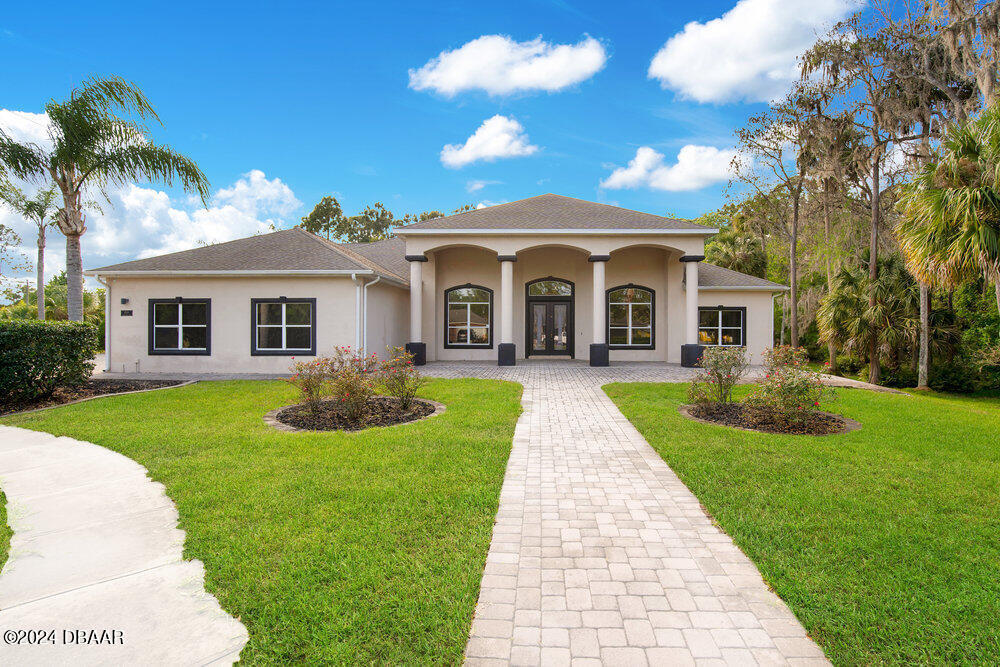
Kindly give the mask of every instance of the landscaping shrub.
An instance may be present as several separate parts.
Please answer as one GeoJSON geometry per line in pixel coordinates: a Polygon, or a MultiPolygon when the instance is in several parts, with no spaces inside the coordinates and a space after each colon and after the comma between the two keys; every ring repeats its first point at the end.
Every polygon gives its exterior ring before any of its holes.
{"type": "Polygon", "coordinates": [[[838,372],[843,375],[857,375],[861,370],[864,364],[859,358],[848,355],[838,355],[836,359],[837,363],[838,372]]]}
{"type": "Polygon", "coordinates": [[[880,376],[880,385],[885,387],[894,388],[911,388],[916,386],[917,382],[917,373],[908,367],[901,366],[894,368],[882,366],[880,376]]]}
{"type": "Polygon", "coordinates": [[[92,359],[99,350],[97,330],[91,324],[64,321],[10,320],[0,322],[0,402],[21,402],[50,396],[59,386],[83,384],[95,369],[92,359]]]}
{"type": "Polygon", "coordinates": [[[728,403],[732,401],[732,389],[746,372],[748,365],[744,347],[707,347],[699,363],[703,370],[694,379],[689,388],[689,400],[693,403],[728,403]]]}
{"type": "Polygon", "coordinates": [[[975,361],[979,374],[979,388],[992,391],[1000,391],[1000,344],[993,347],[982,350],[978,353],[975,361]]]}
{"type": "Polygon", "coordinates": [[[408,409],[418,390],[425,384],[426,380],[413,364],[413,355],[401,347],[388,347],[389,358],[380,365],[379,370],[384,388],[388,394],[399,399],[402,410],[408,409]]]}
{"type": "Polygon", "coordinates": [[[821,375],[807,368],[808,355],[804,349],[781,346],[764,353],[766,370],[764,377],[756,382],[744,402],[748,422],[799,424],[809,419],[812,413],[818,410],[820,401],[829,390],[822,382],[821,375]]]}
{"type": "Polygon", "coordinates": [[[330,395],[341,404],[345,416],[351,420],[359,420],[364,414],[369,399],[375,395],[378,378],[378,361],[376,355],[366,355],[360,351],[354,351],[349,347],[334,347],[334,353],[328,358],[330,395]]]}
{"type": "Polygon", "coordinates": [[[298,389],[301,395],[300,402],[306,404],[309,408],[310,412],[314,414],[318,412],[322,399],[329,393],[330,383],[330,360],[326,357],[320,357],[307,361],[297,361],[292,364],[293,375],[287,381],[298,389]]]}

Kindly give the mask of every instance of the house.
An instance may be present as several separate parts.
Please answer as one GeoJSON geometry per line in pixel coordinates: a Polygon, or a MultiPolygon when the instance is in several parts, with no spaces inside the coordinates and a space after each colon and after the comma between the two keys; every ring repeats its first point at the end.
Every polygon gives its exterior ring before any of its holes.
{"type": "Polygon", "coordinates": [[[704,241],[718,230],[684,221],[551,194],[401,226],[393,238],[371,243],[337,244],[297,228],[86,271],[107,286],[107,364],[110,371],[256,373],[285,373],[292,357],[307,358],[343,344],[376,352],[404,343],[420,365],[428,360],[483,360],[511,366],[523,358],[548,357],[587,359],[595,367],[614,361],[664,361],[694,365],[705,345],[744,345],[755,362],[773,342],[773,297],[786,287],[704,262],[704,241]]]}

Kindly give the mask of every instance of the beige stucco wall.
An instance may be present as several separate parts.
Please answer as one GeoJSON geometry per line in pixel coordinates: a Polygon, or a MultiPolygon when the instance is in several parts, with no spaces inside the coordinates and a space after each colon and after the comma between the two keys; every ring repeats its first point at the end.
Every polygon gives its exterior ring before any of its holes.
{"type": "Polygon", "coordinates": [[[193,372],[248,373],[285,373],[292,362],[288,356],[250,356],[251,330],[251,298],[289,297],[316,298],[317,352],[322,353],[338,345],[353,345],[355,340],[355,287],[349,277],[252,277],[240,278],[190,277],[130,278],[111,278],[111,347],[110,368],[114,372],[193,372]],[[211,356],[148,355],[148,299],[172,297],[211,298],[211,356]],[[123,309],[132,309],[132,317],[120,316],[123,309]],[[119,303],[122,297],[130,299],[126,306],[119,303]]]}
{"type": "Polygon", "coordinates": [[[409,314],[409,290],[380,281],[367,289],[367,326],[366,343],[368,353],[375,353],[381,358],[386,356],[387,347],[405,346],[408,336],[409,314]]]}
{"type": "Polygon", "coordinates": [[[747,338],[746,345],[750,363],[757,365],[763,363],[763,351],[773,346],[773,310],[772,293],[760,291],[720,290],[699,290],[699,306],[709,307],[721,305],[726,306],[745,306],[747,310],[747,338]]]}

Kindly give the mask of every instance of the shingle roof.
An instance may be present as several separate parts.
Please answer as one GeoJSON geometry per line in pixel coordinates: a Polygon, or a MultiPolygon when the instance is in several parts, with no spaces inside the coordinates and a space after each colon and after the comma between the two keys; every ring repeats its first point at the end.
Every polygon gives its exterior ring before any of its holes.
{"type": "Polygon", "coordinates": [[[729,287],[770,289],[781,291],[788,289],[786,286],[753,276],[711,264],[700,262],[698,275],[699,287],[712,287],[716,288],[729,287]]]}
{"type": "Polygon", "coordinates": [[[622,230],[639,229],[662,230],[690,230],[694,232],[703,232],[712,229],[691,222],[553,194],[546,194],[445,217],[432,219],[397,228],[397,232],[404,235],[410,230],[491,229],[607,229],[622,230]]]}
{"type": "Polygon", "coordinates": [[[296,227],[271,233],[103,267],[87,272],[97,274],[123,271],[152,272],[177,271],[359,271],[372,270],[398,279],[395,272],[384,268],[362,256],[343,249],[338,245],[296,227]]]}
{"type": "Polygon", "coordinates": [[[392,237],[384,240],[367,243],[350,243],[338,244],[341,248],[362,256],[370,262],[377,265],[394,274],[402,280],[408,283],[409,270],[408,263],[405,259],[405,242],[400,237],[392,237]]]}

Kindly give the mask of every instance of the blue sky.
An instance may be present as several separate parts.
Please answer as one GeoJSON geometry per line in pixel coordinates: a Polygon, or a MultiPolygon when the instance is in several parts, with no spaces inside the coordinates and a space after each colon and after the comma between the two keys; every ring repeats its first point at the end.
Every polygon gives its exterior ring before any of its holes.
{"type": "MultiPolygon", "coordinates": [[[[57,8],[44,3],[10,5],[0,20],[1,109],[40,115],[45,99],[63,96],[88,75],[114,73],[135,81],[153,101],[166,125],[152,135],[197,160],[218,193],[208,213],[160,184],[139,184],[135,190],[112,196],[112,210],[94,216],[94,236],[83,243],[86,266],[193,244],[199,230],[177,230],[176,225],[205,226],[204,241],[248,234],[253,220],[290,227],[324,194],[334,193],[349,213],[379,200],[397,214],[509,200],[550,192],[691,218],[723,204],[725,169],[734,129],[786,85],[796,57],[822,23],[847,15],[852,0],[747,0],[723,2],[581,2],[540,0],[482,5],[465,2],[411,3],[67,3],[57,8]],[[464,145],[486,120],[502,116],[483,130],[482,147],[464,145]],[[650,76],[651,62],[671,40],[674,46],[650,76]],[[452,53],[446,65],[431,60],[469,44],[484,46],[452,53]],[[459,157],[446,164],[441,152],[448,144],[459,157]],[[228,205],[240,213],[230,220],[220,211],[228,205]],[[685,163],[673,169],[682,150],[685,163]]],[[[21,128],[44,127],[44,116],[8,115],[6,127],[20,118],[21,128]]]]}

